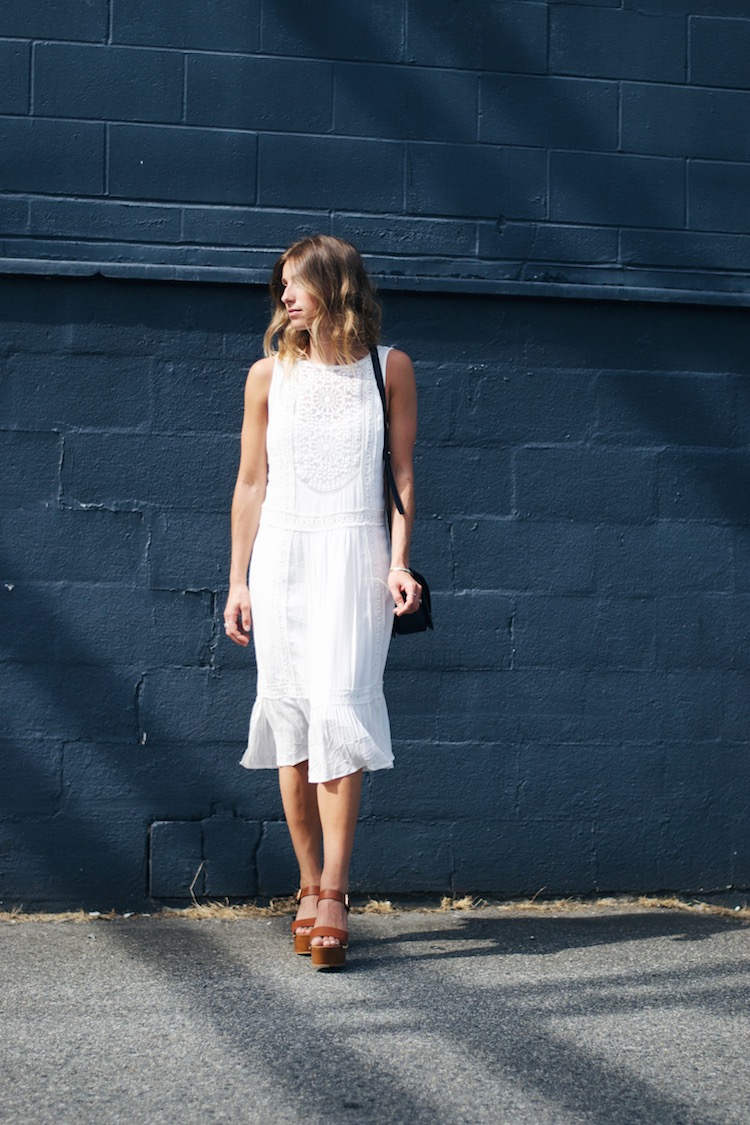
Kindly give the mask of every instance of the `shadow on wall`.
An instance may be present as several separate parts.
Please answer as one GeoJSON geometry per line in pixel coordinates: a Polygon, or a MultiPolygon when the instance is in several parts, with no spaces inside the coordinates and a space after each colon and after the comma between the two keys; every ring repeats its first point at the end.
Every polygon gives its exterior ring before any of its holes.
{"type": "MultiPolygon", "coordinates": [[[[211,773],[221,747],[210,747],[202,756],[187,744],[177,749],[169,744],[169,734],[152,721],[148,748],[139,731],[140,697],[143,689],[144,665],[137,663],[137,650],[130,652],[131,664],[114,664],[86,646],[69,615],[62,614],[52,595],[33,584],[25,584],[18,565],[8,566],[3,559],[3,571],[15,576],[2,595],[5,603],[12,602],[11,629],[2,657],[16,662],[2,665],[10,704],[4,741],[7,784],[2,804],[6,817],[0,830],[5,840],[0,859],[5,907],[19,901],[42,902],[63,908],[77,902],[106,910],[110,905],[141,907],[147,902],[148,829],[152,821],[167,815],[201,820],[216,806],[219,787],[211,773]],[[44,647],[32,633],[54,637],[60,662],[44,661],[44,647]]],[[[207,640],[206,626],[211,620],[207,599],[203,599],[204,616],[192,625],[207,640]]],[[[236,759],[232,745],[222,751],[236,759]]],[[[114,619],[107,626],[117,632],[114,619]]]]}
{"type": "MultiPolygon", "coordinates": [[[[636,141],[623,153],[619,134],[618,85],[622,76],[616,62],[610,75],[593,47],[590,64],[597,80],[587,81],[585,63],[570,67],[578,16],[568,28],[564,11],[548,26],[546,6],[447,4],[438,21],[415,4],[387,4],[353,10],[334,3],[323,18],[298,19],[278,0],[266,6],[272,16],[261,47],[308,58],[328,58],[336,63],[337,116],[333,136],[353,135],[407,143],[402,226],[349,215],[334,216],[333,231],[362,242],[366,253],[410,253],[415,241],[407,226],[410,218],[490,220],[480,227],[479,248],[466,246],[465,259],[474,259],[481,277],[482,259],[506,262],[505,279],[580,283],[585,281],[622,282],[622,266],[664,268],[656,236],[668,245],[667,263],[679,269],[728,270],[715,235],[685,243],[685,157],[693,150],[659,159],[636,141]],[[631,240],[622,254],[617,242],[620,226],[631,240]],[[439,86],[430,70],[448,67],[439,86]],[[585,276],[576,274],[575,265],[589,267],[585,276]],[[555,263],[554,273],[545,272],[544,263],[555,263]]],[[[657,49],[642,75],[636,65],[632,79],[649,81],[649,64],[675,81],[684,81],[684,48],[657,49]]],[[[656,35],[684,35],[684,17],[663,14],[656,35]]],[[[425,271],[441,270],[438,262],[425,260],[425,271]]],[[[648,118],[648,100],[640,114],[648,118]]]]}
{"type": "Polygon", "coordinates": [[[602,378],[602,411],[606,417],[609,399],[617,407],[605,422],[614,445],[628,434],[628,444],[636,443],[640,432],[642,444],[659,446],[657,516],[664,519],[718,521],[746,528],[750,525],[750,456],[746,450],[750,436],[750,384],[747,377],[747,347],[750,339],[746,315],[740,310],[699,310],[708,318],[706,324],[684,333],[685,310],[663,305],[653,329],[642,343],[650,352],[652,370],[613,372],[602,378]]]}
{"type": "MultiPolygon", "coordinates": [[[[231,477],[208,458],[199,470],[222,499],[223,517],[214,519],[177,494],[169,476],[195,477],[195,421],[187,425],[181,392],[187,379],[199,381],[196,411],[208,429],[237,425],[231,436],[231,462],[236,462],[243,375],[236,380],[236,406],[221,413],[201,409],[210,386],[203,371],[194,374],[184,356],[203,355],[232,372],[232,357],[258,345],[257,305],[242,291],[96,281],[50,282],[21,278],[4,282],[5,345],[10,355],[4,389],[14,428],[1,435],[21,443],[16,497],[7,498],[2,515],[6,555],[0,562],[3,633],[2,659],[6,780],[1,797],[0,864],[4,905],[33,901],[56,905],[131,906],[147,903],[149,824],[169,817],[196,823],[197,837],[166,874],[183,895],[203,862],[207,839],[213,841],[213,875],[204,866],[195,885],[196,893],[255,894],[255,860],[262,819],[280,818],[279,800],[268,778],[248,790],[237,762],[251,695],[252,661],[217,672],[214,652],[220,615],[216,582],[223,583],[231,477]],[[96,495],[59,497],[60,483],[85,443],[97,448],[78,478],[96,495]],[[119,470],[150,481],[152,503],[128,499],[134,492],[103,494],[119,470]],[[173,583],[164,542],[164,517],[178,525],[171,539],[193,533],[172,546],[175,575],[185,563],[194,575],[173,583]],[[154,406],[148,381],[135,376],[151,363],[162,415],[148,415],[149,430],[131,425],[154,406]],[[159,422],[170,430],[172,460],[148,467],[150,443],[164,445],[159,422]],[[127,404],[141,397],[140,412],[126,411],[120,432],[110,414],[125,401],[121,384],[133,373],[127,404]],[[50,445],[49,483],[38,468],[34,450],[50,445]],[[161,514],[158,497],[170,494],[179,510],[161,514]],[[149,550],[160,533],[159,575],[149,550]],[[227,877],[227,852],[233,847],[234,875],[227,877]],[[177,371],[158,368],[163,359],[177,361],[177,371]],[[221,569],[208,561],[213,553],[221,556],[221,569]]],[[[217,433],[214,448],[228,450],[228,439],[217,433]]]]}

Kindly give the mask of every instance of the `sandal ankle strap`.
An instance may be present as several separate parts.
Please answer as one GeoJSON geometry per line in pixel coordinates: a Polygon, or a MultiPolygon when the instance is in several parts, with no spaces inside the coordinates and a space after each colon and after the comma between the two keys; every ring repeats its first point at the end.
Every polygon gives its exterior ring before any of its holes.
{"type": "Polygon", "coordinates": [[[301,887],[296,894],[296,901],[299,902],[302,897],[313,895],[319,895],[320,890],[320,886],[310,886],[306,887],[301,887]]]}
{"type": "Polygon", "coordinates": [[[342,892],[338,890],[328,889],[319,891],[319,901],[323,899],[329,899],[337,901],[343,904],[348,912],[350,910],[350,906],[348,893],[342,892]]]}

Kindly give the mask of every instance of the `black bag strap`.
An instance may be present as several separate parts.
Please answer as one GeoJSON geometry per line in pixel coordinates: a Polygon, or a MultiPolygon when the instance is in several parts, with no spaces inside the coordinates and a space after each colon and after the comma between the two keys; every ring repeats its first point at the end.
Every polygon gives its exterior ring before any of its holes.
{"type": "Polygon", "coordinates": [[[384,424],[384,439],[383,454],[385,477],[396,507],[401,516],[405,514],[403,505],[397,489],[391,465],[389,430],[386,394],[382,371],[377,347],[373,347],[370,352],[375,376],[383,408],[384,424]]]}

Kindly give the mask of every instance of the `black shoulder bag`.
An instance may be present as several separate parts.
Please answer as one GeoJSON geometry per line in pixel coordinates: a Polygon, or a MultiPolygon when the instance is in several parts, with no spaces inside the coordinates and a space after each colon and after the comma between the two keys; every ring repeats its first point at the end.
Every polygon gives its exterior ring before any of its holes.
{"type": "MultiPolygon", "coordinates": [[[[392,635],[403,635],[425,631],[433,628],[431,609],[431,598],[428,584],[424,576],[411,568],[409,572],[422,587],[421,603],[419,609],[413,613],[399,616],[394,615],[392,635]]],[[[386,501],[388,501],[388,492],[392,495],[395,505],[400,514],[404,515],[404,508],[397,489],[391,465],[386,394],[377,347],[370,349],[374,372],[383,408],[384,422],[384,441],[383,454],[386,491],[386,501]]],[[[390,509],[387,505],[390,523],[390,509]]]]}

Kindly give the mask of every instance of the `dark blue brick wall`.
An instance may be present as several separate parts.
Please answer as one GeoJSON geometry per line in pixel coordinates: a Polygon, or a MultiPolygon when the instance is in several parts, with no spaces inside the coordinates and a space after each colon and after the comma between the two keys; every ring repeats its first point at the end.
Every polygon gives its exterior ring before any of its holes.
{"type": "Polygon", "coordinates": [[[0,271],[259,282],[274,253],[298,236],[320,229],[359,240],[384,288],[584,297],[617,296],[689,302],[696,291],[715,303],[748,304],[750,272],[747,201],[750,188],[749,87],[750,10],[745,0],[443,0],[426,6],[413,0],[286,5],[277,0],[226,0],[206,10],[177,0],[92,0],[76,5],[47,0],[21,6],[0,0],[0,271]]]}
{"type": "Polygon", "coordinates": [[[183,114],[182,81],[183,63],[178,54],[172,52],[56,43],[37,45],[35,52],[34,91],[35,113],[40,117],[51,117],[180,123],[183,114]]]}
{"type": "Polygon", "coordinates": [[[112,11],[111,42],[183,49],[252,52],[258,48],[258,29],[260,5],[258,0],[223,0],[209,9],[181,5],[170,0],[157,6],[146,0],[109,0],[112,11]]]}
{"type": "Polygon", "coordinates": [[[550,7],[550,69],[556,73],[589,77],[631,79],[646,82],[685,82],[686,74],[688,22],[683,14],[660,14],[629,10],[594,10],[575,4],[552,3],[550,7]]]}
{"type": "Polygon", "coordinates": [[[12,192],[16,191],[61,194],[100,195],[104,189],[104,153],[105,129],[103,124],[91,122],[84,123],[20,117],[0,119],[0,145],[3,155],[3,190],[12,192]]]}
{"type": "Polygon", "coordinates": [[[24,114],[28,112],[29,105],[30,67],[31,50],[29,43],[9,41],[0,42],[0,65],[2,76],[0,91],[0,112],[7,114],[24,114]]]}
{"type": "Polygon", "coordinates": [[[0,0],[0,24],[3,36],[24,37],[35,39],[55,39],[100,42],[106,37],[108,24],[108,0],[88,0],[80,4],[68,4],[55,0],[38,0],[32,5],[17,5],[11,0],[0,0]]]}
{"type": "MultiPolygon", "coordinates": [[[[386,675],[397,768],[366,781],[354,874],[357,891],[377,893],[480,892],[504,895],[705,889],[749,885],[750,675],[746,622],[750,604],[750,464],[747,456],[750,328],[743,310],[497,297],[391,294],[386,300],[386,338],[414,354],[420,387],[419,512],[413,554],[434,585],[436,633],[394,642],[386,675]]],[[[220,627],[228,554],[228,509],[236,459],[245,370],[260,349],[267,299],[260,287],[14,277],[0,282],[1,438],[4,460],[0,530],[2,786],[0,797],[0,896],[4,904],[131,906],[198,895],[237,897],[289,893],[296,878],[273,771],[246,774],[238,765],[254,691],[254,657],[227,644],[220,627]]]]}
{"type": "Polygon", "coordinates": [[[746,62],[750,48],[750,25],[747,21],[734,19],[698,19],[691,20],[690,33],[690,70],[692,82],[696,85],[747,88],[748,84],[746,62]]]}
{"type": "Polygon", "coordinates": [[[187,59],[186,100],[186,121],[191,124],[249,130],[325,133],[331,129],[333,109],[333,77],[331,64],[325,62],[204,54],[191,54],[187,59]]]}
{"type": "Polygon", "coordinates": [[[160,126],[123,125],[110,126],[109,177],[110,190],[115,195],[147,200],[187,199],[198,202],[207,201],[226,203],[242,202],[249,194],[253,195],[256,172],[256,138],[253,134],[236,131],[193,128],[173,130],[160,126]],[[187,161],[192,168],[186,183],[183,172],[187,161]]]}
{"type": "MultiPolygon", "coordinates": [[[[746,201],[750,183],[750,167],[740,163],[729,165],[714,161],[703,160],[691,162],[688,168],[688,183],[690,194],[690,214],[696,230],[736,232],[741,235],[747,235],[748,223],[746,201]]],[[[720,250],[721,245],[703,243],[702,252],[710,261],[720,250]]],[[[742,237],[741,244],[744,251],[746,239],[742,237]]]]}

